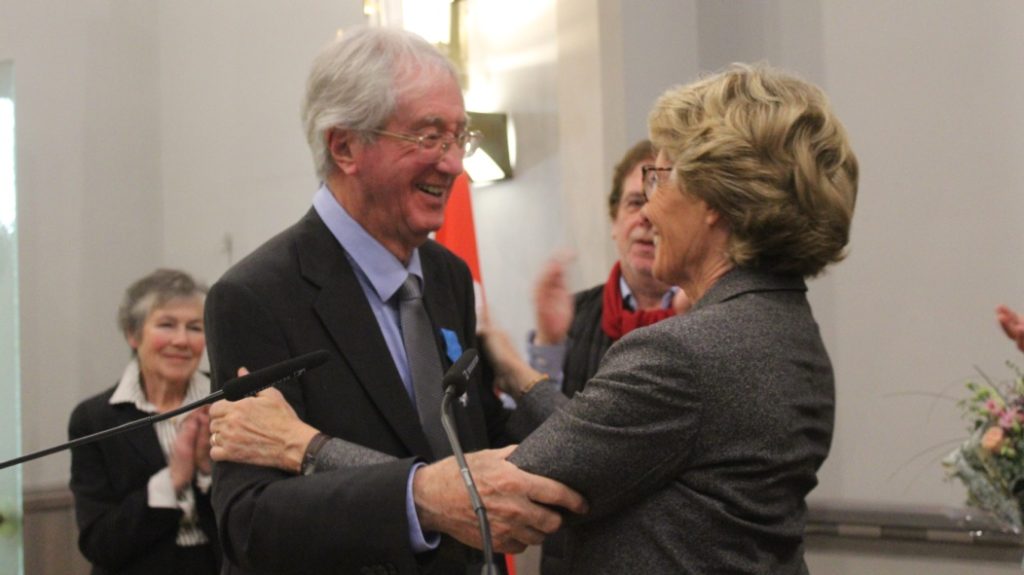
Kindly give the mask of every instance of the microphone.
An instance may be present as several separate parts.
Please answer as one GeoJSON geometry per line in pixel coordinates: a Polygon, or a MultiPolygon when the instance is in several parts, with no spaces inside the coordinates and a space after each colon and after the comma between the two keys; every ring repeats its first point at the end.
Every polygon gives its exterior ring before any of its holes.
{"type": "Polygon", "coordinates": [[[104,430],[52,447],[0,463],[1,469],[36,459],[63,450],[87,444],[177,416],[223,398],[229,401],[235,401],[256,393],[268,387],[299,377],[306,371],[321,365],[330,359],[331,354],[323,350],[316,350],[227,381],[221,389],[201,399],[171,411],[146,417],[104,430]]]}
{"type": "Polygon", "coordinates": [[[225,383],[219,393],[227,400],[232,402],[257,393],[264,389],[299,377],[306,371],[317,367],[327,362],[331,356],[326,350],[317,350],[284,361],[231,380],[225,383]]]}
{"type": "Polygon", "coordinates": [[[443,379],[444,394],[442,400],[441,422],[459,467],[461,477],[469,493],[471,503],[479,521],[483,548],[484,562],[481,575],[498,575],[497,568],[493,561],[493,551],[487,514],[467,464],[456,432],[451,403],[453,399],[464,394],[479,364],[478,353],[473,349],[467,349],[446,372],[443,379]]]}
{"type": "Polygon", "coordinates": [[[458,397],[464,394],[468,386],[469,382],[479,363],[478,353],[473,349],[469,349],[464,352],[448,370],[443,377],[442,383],[445,394],[451,393],[454,397],[458,397]]]}

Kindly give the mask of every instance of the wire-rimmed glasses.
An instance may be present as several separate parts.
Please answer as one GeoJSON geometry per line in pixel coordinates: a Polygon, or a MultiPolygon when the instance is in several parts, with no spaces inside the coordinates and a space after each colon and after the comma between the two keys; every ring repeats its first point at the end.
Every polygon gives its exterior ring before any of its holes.
{"type": "Polygon", "coordinates": [[[451,149],[461,150],[463,158],[471,156],[479,147],[483,139],[482,132],[474,130],[460,132],[456,134],[446,133],[430,133],[421,135],[397,133],[378,129],[374,129],[369,132],[376,134],[415,143],[420,150],[426,153],[437,153],[437,157],[442,157],[451,149]]]}
{"type": "Polygon", "coordinates": [[[658,186],[669,179],[673,167],[659,167],[651,165],[645,165],[641,167],[643,187],[643,192],[645,201],[649,202],[651,197],[658,186]],[[660,175],[664,172],[664,176],[660,175]]]}

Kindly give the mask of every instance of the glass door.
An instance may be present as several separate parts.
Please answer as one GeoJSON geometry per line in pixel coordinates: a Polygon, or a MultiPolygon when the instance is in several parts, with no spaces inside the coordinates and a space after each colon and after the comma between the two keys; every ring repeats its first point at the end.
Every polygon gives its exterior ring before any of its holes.
{"type": "MultiPolygon", "coordinates": [[[[16,222],[13,63],[0,61],[0,462],[16,457],[20,454],[20,420],[19,330],[17,234],[16,222]]],[[[0,470],[0,573],[18,575],[23,572],[22,543],[21,472],[20,465],[0,470]]]]}

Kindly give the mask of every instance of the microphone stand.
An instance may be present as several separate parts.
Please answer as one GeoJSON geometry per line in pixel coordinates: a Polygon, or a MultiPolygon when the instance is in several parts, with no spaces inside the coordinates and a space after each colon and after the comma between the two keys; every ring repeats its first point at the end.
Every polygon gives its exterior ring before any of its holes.
{"type": "Polygon", "coordinates": [[[442,401],[442,425],[452,447],[454,455],[459,467],[461,475],[469,493],[470,500],[480,524],[484,561],[481,571],[481,575],[498,575],[497,567],[493,561],[493,551],[489,524],[486,511],[469,469],[454,426],[451,404],[456,392],[455,387],[453,386],[445,389],[442,401]]]}
{"type": "Polygon", "coordinates": [[[108,429],[97,432],[62,444],[25,455],[0,463],[0,470],[57,452],[87,444],[171,418],[219,400],[223,397],[229,401],[235,401],[270,387],[300,376],[309,369],[313,369],[329,360],[331,356],[327,351],[319,350],[295,357],[226,382],[222,388],[196,401],[167,412],[142,418],[108,429]]]}
{"type": "Polygon", "coordinates": [[[167,412],[142,418],[108,429],[98,432],[55,446],[22,456],[0,463],[0,470],[9,467],[45,456],[62,450],[76,447],[87,444],[174,417],[181,414],[214,402],[221,398],[225,391],[221,389],[196,401],[167,412]]]}

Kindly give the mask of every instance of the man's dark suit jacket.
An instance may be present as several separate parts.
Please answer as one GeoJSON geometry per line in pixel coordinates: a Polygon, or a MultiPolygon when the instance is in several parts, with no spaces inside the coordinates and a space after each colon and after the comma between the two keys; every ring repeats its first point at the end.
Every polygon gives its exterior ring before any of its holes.
{"type": "Polygon", "coordinates": [[[828,454],[833,428],[834,406],[833,370],[805,295],[803,279],[738,268],[724,275],[687,313],[629,333],[609,349],[599,371],[570,402],[549,386],[537,386],[519,402],[519,409],[537,413],[563,405],[517,448],[509,460],[528,471],[551,477],[579,491],[590,503],[590,513],[568,528],[570,573],[591,575],[632,573],[797,575],[807,572],[802,553],[807,494],[816,484],[816,472],[828,454]]]}
{"type": "MultiPolygon", "coordinates": [[[[225,573],[463,573],[469,556],[478,554],[444,536],[437,551],[414,556],[410,548],[406,504],[407,482],[412,462],[433,460],[415,408],[406,391],[372,311],[344,251],[313,208],[298,223],[273,238],[229,270],[211,289],[206,302],[207,339],[215,389],[235,375],[238,367],[259,368],[314,350],[328,350],[334,358],[281,389],[303,420],[329,435],[400,458],[392,462],[345,468],[297,477],[282,470],[222,462],[215,467],[213,499],[226,558],[225,573]]],[[[451,365],[452,346],[441,337],[441,328],[455,333],[462,349],[476,347],[474,296],[470,272],[463,261],[430,240],[419,248],[424,277],[424,302],[433,323],[444,368],[451,365]]],[[[494,394],[484,388],[478,375],[464,405],[454,401],[460,437],[466,452],[502,443],[506,415],[494,394]]]]}
{"type": "MultiPolygon", "coordinates": [[[[79,535],[79,549],[93,565],[93,575],[119,574],[172,575],[194,571],[181,555],[187,553],[175,544],[182,513],[179,509],[150,508],[147,503],[148,496],[147,485],[151,476],[167,465],[153,427],[143,428],[72,449],[71,487],[74,496],[79,535]]],[[[136,420],[147,415],[130,404],[108,404],[116,386],[79,404],[73,412],[69,424],[69,438],[74,439],[136,420]]],[[[218,550],[214,519],[209,497],[193,485],[200,527],[210,540],[213,549],[218,550]]],[[[216,573],[216,565],[211,564],[207,573],[216,573]]],[[[210,554],[215,560],[219,558],[219,550],[210,554]]]]}
{"type": "Polygon", "coordinates": [[[602,329],[604,283],[574,294],[574,316],[567,336],[569,341],[563,366],[562,392],[570,398],[583,389],[589,379],[596,373],[605,354],[614,341],[602,329]]]}

